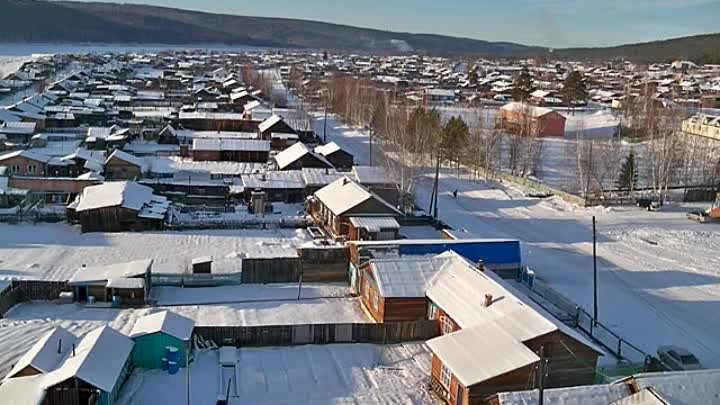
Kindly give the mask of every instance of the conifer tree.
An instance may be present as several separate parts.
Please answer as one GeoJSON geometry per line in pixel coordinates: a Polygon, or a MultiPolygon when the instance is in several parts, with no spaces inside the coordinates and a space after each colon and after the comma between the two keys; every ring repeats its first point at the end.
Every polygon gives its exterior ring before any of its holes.
{"type": "Polygon", "coordinates": [[[634,151],[631,150],[624,162],[621,168],[619,177],[617,183],[618,188],[622,190],[633,191],[637,185],[638,177],[637,165],[635,156],[634,151]]]}

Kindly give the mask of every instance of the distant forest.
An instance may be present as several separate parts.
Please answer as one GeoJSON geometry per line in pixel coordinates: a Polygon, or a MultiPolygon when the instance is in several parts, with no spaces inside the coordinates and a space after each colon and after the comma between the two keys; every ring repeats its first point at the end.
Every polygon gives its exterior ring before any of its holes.
{"type": "Polygon", "coordinates": [[[688,59],[700,63],[720,63],[720,33],[645,43],[603,48],[583,48],[561,49],[550,52],[547,48],[530,46],[506,42],[494,42],[437,35],[401,33],[304,20],[226,15],[143,5],[62,1],[0,0],[0,42],[11,43],[142,43],[165,44],[220,44],[302,49],[316,49],[376,53],[412,52],[439,55],[472,55],[516,58],[537,56],[581,60],[591,59],[596,60],[624,59],[640,61],[667,61],[675,59],[688,59]]]}

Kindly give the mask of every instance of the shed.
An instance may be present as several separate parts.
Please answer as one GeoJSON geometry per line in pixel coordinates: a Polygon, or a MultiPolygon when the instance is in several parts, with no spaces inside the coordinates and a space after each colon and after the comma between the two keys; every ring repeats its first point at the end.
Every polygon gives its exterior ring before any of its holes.
{"type": "Polygon", "coordinates": [[[304,143],[296,143],[275,156],[275,160],[278,170],[299,170],[303,168],[333,168],[332,164],[323,156],[311,150],[304,143]]]}
{"type": "Polygon", "coordinates": [[[129,262],[113,264],[108,266],[80,267],[67,283],[73,288],[75,298],[79,301],[86,301],[91,296],[98,301],[110,301],[113,296],[120,296],[120,301],[132,305],[144,304],[149,294],[150,283],[149,281],[153,259],[146,259],[129,262]]]}
{"type": "Polygon", "coordinates": [[[139,318],[130,335],[135,343],[132,353],[132,361],[134,366],[149,369],[160,369],[162,365],[162,359],[166,354],[166,347],[173,347],[178,350],[179,358],[178,364],[183,368],[186,364],[187,350],[191,350],[190,340],[194,329],[194,321],[170,311],[164,311],[139,318]]]}
{"type": "Polygon", "coordinates": [[[351,169],[354,163],[354,156],[341,148],[334,142],[332,142],[324,145],[318,146],[313,150],[317,153],[323,156],[335,167],[339,169],[344,169],[348,170],[351,169]]]}

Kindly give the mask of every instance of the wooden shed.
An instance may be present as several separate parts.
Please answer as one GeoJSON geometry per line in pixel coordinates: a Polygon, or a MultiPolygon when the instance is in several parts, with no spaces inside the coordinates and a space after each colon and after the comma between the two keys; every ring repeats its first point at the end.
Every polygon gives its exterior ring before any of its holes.
{"type": "Polygon", "coordinates": [[[175,347],[178,351],[178,363],[180,367],[185,367],[192,348],[190,342],[194,327],[194,321],[188,318],[169,311],[163,311],[139,318],[130,335],[135,344],[132,353],[132,366],[148,369],[162,369],[162,360],[166,355],[166,347],[175,347]]]}
{"type": "Polygon", "coordinates": [[[354,159],[353,155],[339,147],[335,142],[332,142],[324,145],[318,146],[313,150],[317,153],[323,156],[336,168],[342,170],[350,170],[354,164],[354,159]]]}
{"type": "Polygon", "coordinates": [[[275,156],[275,160],[278,170],[300,170],[304,168],[326,168],[330,169],[334,167],[325,157],[311,150],[303,143],[299,142],[282,151],[275,156]]]}
{"type": "Polygon", "coordinates": [[[544,137],[561,137],[565,135],[565,130],[566,118],[554,110],[547,108],[533,106],[529,104],[516,102],[512,102],[498,109],[498,119],[496,125],[499,128],[522,135],[544,137]]]}
{"type": "Polygon", "coordinates": [[[362,266],[361,295],[363,305],[376,321],[380,323],[398,321],[409,321],[427,319],[428,301],[425,293],[427,284],[431,278],[440,268],[438,260],[423,258],[415,258],[411,259],[386,259],[374,260],[362,266]]]}

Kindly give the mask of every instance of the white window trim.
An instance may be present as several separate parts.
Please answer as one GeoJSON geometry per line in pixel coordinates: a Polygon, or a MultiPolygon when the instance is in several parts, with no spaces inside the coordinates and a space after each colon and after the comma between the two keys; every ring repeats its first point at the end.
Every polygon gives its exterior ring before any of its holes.
{"type": "Polygon", "coordinates": [[[442,328],[442,333],[443,335],[448,334],[453,332],[453,321],[446,315],[441,318],[442,328]]]}
{"type": "Polygon", "coordinates": [[[452,379],[452,372],[443,364],[441,364],[440,377],[440,381],[443,387],[449,392],[452,379]]]}

